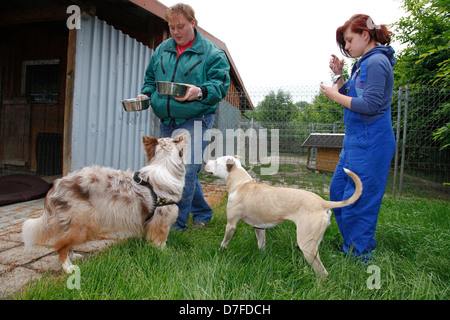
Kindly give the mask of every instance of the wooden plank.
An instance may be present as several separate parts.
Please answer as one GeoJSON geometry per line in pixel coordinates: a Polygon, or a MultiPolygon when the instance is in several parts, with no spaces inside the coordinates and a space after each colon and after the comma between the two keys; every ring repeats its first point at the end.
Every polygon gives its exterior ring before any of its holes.
{"type": "Polygon", "coordinates": [[[3,151],[0,157],[0,164],[3,165],[7,164],[26,167],[30,160],[29,140],[30,136],[30,128],[31,106],[30,108],[29,98],[19,97],[4,99],[2,107],[2,115],[0,125],[1,130],[0,135],[0,141],[3,147],[3,151]]]}
{"type": "Polygon", "coordinates": [[[340,149],[330,148],[318,148],[317,159],[316,169],[322,171],[330,172],[334,172],[339,161],[340,149]]]}
{"type": "Polygon", "coordinates": [[[32,8],[17,10],[8,10],[0,13],[0,25],[8,25],[49,21],[65,20],[70,16],[66,11],[68,6],[55,6],[57,7],[37,8],[32,8]]]}
{"type": "Polygon", "coordinates": [[[73,104],[74,92],[75,72],[76,50],[76,29],[70,29],[69,32],[69,36],[67,54],[66,88],[65,97],[64,120],[63,152],[63,176],[67,175],[71,170],[72,146],[72,137],[73,115],[73,104]]]}

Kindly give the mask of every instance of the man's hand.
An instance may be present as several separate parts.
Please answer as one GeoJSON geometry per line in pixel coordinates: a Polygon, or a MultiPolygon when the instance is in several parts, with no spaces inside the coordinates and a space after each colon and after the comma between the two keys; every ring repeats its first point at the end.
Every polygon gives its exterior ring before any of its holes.
{"type": "Polygon", "coordinates": [[[182,101],[196,101],[199,93],[199,87],[198,87],[194,85],[187,84],[189,87],[184,97],[175,97],[175,100],[182,101]]]}
{"type": "Polygon", "coordinates": [[[142,94],[138,94],[137,99],[140,100],[150,98],[146,95],[142,94]]]}

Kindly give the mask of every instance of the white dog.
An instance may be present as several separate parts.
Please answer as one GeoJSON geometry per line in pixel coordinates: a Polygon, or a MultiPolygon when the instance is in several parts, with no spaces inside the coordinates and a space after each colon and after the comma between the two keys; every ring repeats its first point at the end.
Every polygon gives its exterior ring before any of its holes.
{"type": "Polygon", "coordinates": [[[64,271],[71,273],[73,266],[70,260],[79,256],[71,252],[73,246],[84,243],[99,233],[126,232],[139,237],[145,232],[147,241],[151,240],[157,247],[164,248],[171,226],[178,216],[178,208],[175,203],[181,199],[185,177],[184,155],[189,143],[186,133],[172,138],[157,138],[142,137],[148,164],[136,173],[95,166],[82,168],[61,179],[56,180],[46,196],[43,215],[37,219],[28,219],[23,223],[22,233],[26,249],[36,244],[53,246],[62,261],[64,271]]]}
{"type": "Polygon", "coordinates": [[[263,184],[256,183],[242,167],[238,157],[234,156],[225,156],[217,159],[208,161],[205,167],[205,171],[226,180],[228,195],[226,232],[220,248],[226,249],[227,245],[234,233],[237,223],[242,220],[254,227],[259,248],[265,248],[265,229],[273,227],[287,220],[293,221],[297,228],[297,242],[307,261],[314,269],[317,275],[326,277],[328,274],[319,257],[318,247],[323,237],[324,232],[330,223],[331,211],[328,209],[343,207],[354,203],[360,196],[362,192],[362,184],[358,176],[349,170],[344,169],[355,183],[356,188],[354,194],[347,200],[338,202],[326,201],[314,193],[296,189],[271,187],[263,184]]]}

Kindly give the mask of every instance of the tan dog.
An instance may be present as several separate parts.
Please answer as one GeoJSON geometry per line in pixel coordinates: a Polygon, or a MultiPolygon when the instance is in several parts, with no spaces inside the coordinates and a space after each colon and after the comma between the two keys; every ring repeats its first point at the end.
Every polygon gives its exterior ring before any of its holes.
{"type": "Polygon", "coordinates": [[[71,251],[74,246],[85,242],[101,233],[125,232],[135,236],[140,236],[145,232],[147,241],[151,240],[153,244],[160,248],[164,248],[171,226],[178,216],[178,208],[175,203],[181,199],[185,181],[185,172],[184,157],[190,141],[185,133],[172,138],[157,138],[143,137],[143,143],[148,163],[136,173],[95,166],[83,168],[55,181],[53,186],[46,195],[43,215],[36,219],[29,219],[24,222],[22,233],[26,249],[36,245],[51,245],[59,255],[64,271],[71,273],[74,268],[70,260],[79,256],[71,251]]]}
{"type": "Polygon", "coordinates": [[[225,156],[217,159],[208,161],[205,167],[205,171],[226,180],[228,195],[226,232],[220,248],[226,249],[227,245],[234,233],[237,223],[242,220],[255,228],[259,248],[265,248],[265,229],[273,227],[287,220],[293,221],[297,228],[297,242],[307,261],[314,269],[317,275],[326,277],[328,274],[319,257],[318,247],[323,237],[324,232],[330,223],[331,211],[328,209],[343,207],[354,203],[360,196],[362,192],[362,184],[358,176],[349,170],[344,169],[355,183],[356,187],[354,194],[347,200],[338,202],[326,201],[314,193],[303,190],[271,187],[263,184],[256,183],[242,167],[237,156],[225,156]]]}

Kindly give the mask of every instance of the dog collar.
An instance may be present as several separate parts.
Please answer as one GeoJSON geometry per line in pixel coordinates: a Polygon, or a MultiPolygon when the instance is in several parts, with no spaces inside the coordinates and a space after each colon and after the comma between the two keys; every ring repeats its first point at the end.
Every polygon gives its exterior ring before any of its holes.
{"type": "MultiPolygon", "coordinates": [[[[133,179],[136,183],[149,189],[153,199],[154,208],[163,206],[176,204],[176,202],[172,201],[168,201],[165,199],[159,198],[156,194],[151,184],[147,181],[143,180],[140,176],[140,172],[139,171],[134,173],[133,179]]],[[[152,212],[146,219],[144,223],[151,219],[154,214],[154,212],[152,212]]]]}

